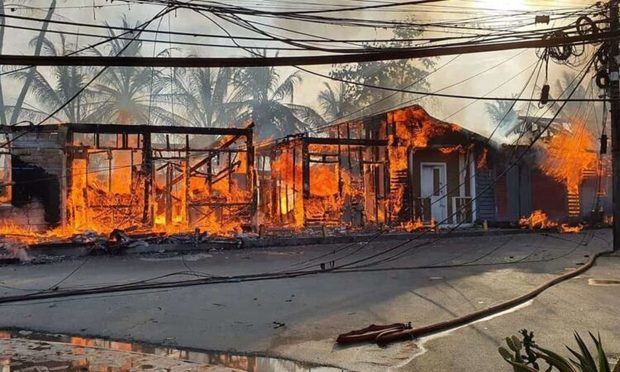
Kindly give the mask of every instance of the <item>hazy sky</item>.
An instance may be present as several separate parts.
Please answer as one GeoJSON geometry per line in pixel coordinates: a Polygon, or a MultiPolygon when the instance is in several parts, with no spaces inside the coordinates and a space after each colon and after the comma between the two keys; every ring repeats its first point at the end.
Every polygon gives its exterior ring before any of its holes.
{"type": "MultiPolygon", "coordinates": [[[[535,50],[517,51],[462,55],[429,78],[432,90],[438,90],[457,81],[479,73],[501,62],[498,66],[476,78],[443,91],[449,93],[477,95],[510,96],[519,92],[531,72],[531,67],[513,78],[513,76],[536,61],[535,50]]],[[[400,19],[412,16],[419,20],[430,20],[434,21],[471,16],[472,8],[479,15],[497,14],[498,11],[546,9],[558,7],[573,7],[585,5],[590,2],[575,0],[543,1],[527,0],[451,0],[422,7],[408,6],[405,11],[385,10],[374,10],[361,13],[350,12],[345,15],[389,19],[400,19]]],[[[147,20],[159,11],[160,7],[149,5],[129,5],[121,1],[97,0],[59,0],[54,19],[91,23],[119,25],[124,15],[133,23],[147,20]],[[93,9],[92,4],[103,6],[93,9]]],[[[483,103],[457,99],[437,98],[431,101],[423,100],[418,102],[428,107],[428,111],[438,118],[448,120],[485,134],[490,125],[483,103]]],[[[152,25],[150,29],[154,29],[223,34],[221,30],[208,19],[189,10],[180,10],[152,25]]],[[[237,0],[230,4],[272,10],[281,10],[295,8],[316,8],[317,4],[328,6],[359,4],[364,2],[329,0],[307,0],[303,1],[283,0],[237,0]]],[[[372,29],[357,30],[341,26],[305,26],[262,19],[266,23],[278,26],[291,27],[310,33],[330,37],[348,37],[371,38],[390,34],[372,29]]],[[[316,107],[316,97],[325,80],[302,72],[303,81],[297,90],[295,98],[296,102],[316,107]]],[[[28,54],[33,52],[28,43],[36,34],[32,32],[8,29],[5,38],[4,53],[28,54]]],[[[175,55],[195,54],[203,56],[246,56],[245,52],[233,48],[223,49],[179,47],[175,55]]],[[[25,15],[42,18],[51,0],[13,1],[20,4],[12,14],[25,15]],[[24,5],[35,9],[24,10],[24,5]]],[[[144,43],[143,52],[149,55],[169,46],[166,35],[158,35],[159,43],[144,43]]],[[[93,42],[92,38],[71,36],[68,40],[83,46],[93,42]]],[[[103,30],[80,30],[74,27],[54,25],[49,28],[86,32],[102,32],[103,30]]],[[[550,81],[567,68],[550,65],[550,81]]],[[[41,24],[9,19],[8,24],[36,27],[41,24]]],[[[310,70],[327,73],[332,66],[309,66],[310,70]]],[[[449,56],[436,59],[437,67],[455,57],[449,56]]],[[[237,35],[248,34],[239,29],[228,26],[230,32],[237,35]]],[[[15,93],[10,87],[5,94],[10,102],[15,93]]],[[[293,72],[294,68],[281,68],[281,75],[293,72]]],[[[206,42],[226,43],[226,41],[200,39],[206,42]]],[[[192,41],[191,37],[182,40],[192,41]]],[[[284,50],[280,55],[288,54],[284,50]]]]}

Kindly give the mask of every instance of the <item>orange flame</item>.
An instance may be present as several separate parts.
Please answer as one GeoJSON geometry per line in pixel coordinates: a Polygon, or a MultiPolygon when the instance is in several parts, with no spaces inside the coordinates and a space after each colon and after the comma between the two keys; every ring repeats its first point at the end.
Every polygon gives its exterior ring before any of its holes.
{"type": "Polygon", "coordinates": [[[321,165],[315,165],[310,168],[310,191],[312,195],[322,197],[328,197],[337,194],[339,191],[338,179],[336,165],[319,164],[321,165]]]}
{"type": "Polygon", "coordinates": [[[582,121],[575,121],[572,126],[572,131],[563,131],[553,136],[545,148],[545,156],[540,165],[543,172],[566,185],[569,193],[578,194],[580,185],[583,178],[583,173],[585,170],[596,169],[597,161],[597,157],[593,149],[596,148],[594,138],[582,121]]]}
{"type": "Polygon", "coordinates": [[[476,165],[477,169],[483,169],[487,168],[488,162],[488,149],[486,146],[483,150],[483,151],[479,156],[476,162],[476,165]]]}
{"type": "Polygon", "coordinates": [[[552,228],[557,226],[557,222],[550,221],[546,213],[541,210],[534,210],[529,217],[524,217],[519,220],[520,226],[525,227],[531,229],[545,229],[552,228]]]}
{"type": "Polygon", "coordinates": [[[582,231],[584,227],[584,226],[580,224],[575,226],[571,226],[568,224],[561,224],[560,227],[560,232],[563,233],[578,233],[582,231]]]}
{"type": "MultiPolygon", "coordinates": [[[[404,177],[404,173],[408,168],[410,150],[413,151],[420,149],[427,148],[430,140],[434,137],[444,135],[451,132],[457,132],[461,129],[458,126],[438,121],[429,116],[424,109],[419,106],[413,106],[407,108],[395,111],[388,116],[388,120],[394,125],[395,130],[388,138],[388,149],[390,172],[390,179],[392,186],[389,203],[393,215],[398,216],[403,207],[403,203],[405,194],[405,184],[399,181],[404,177]]],[[[458,145],[456,146],[439,148],[439,151],[445,154],[463,150],[462,146],[458,145]]]]}
{"type": "Polygon", "coordinates": [[[301,227],[304,223],[304,207],[301,194],[302,186],[302,171],[301,162],[294,162],[293,155],[294,157],[293,147],[290,146],[283,149],[282,153],[273,159],[271,165],[272,178],[277,181],[276,188],[278,203],[278,213],[285,218],[290,218],[293,227],[301,227]]]}
{"type": "Polygon", "coordinates": [[[443,147],[439,148],[439,151],[444,154],[450,154],[458,151],[460,152],[464,152],[463,147],[462,145],[455,145],[457,146],[443,147]]]}
{"type": "Polygon", "coordinates": [[[412,232],[420,230],[424,228],[424,224],[420,217],[419,218],[412,221],[408,221],[404,223],[401,223],[401,227],[406,231],[408,232],[412,232]]]}

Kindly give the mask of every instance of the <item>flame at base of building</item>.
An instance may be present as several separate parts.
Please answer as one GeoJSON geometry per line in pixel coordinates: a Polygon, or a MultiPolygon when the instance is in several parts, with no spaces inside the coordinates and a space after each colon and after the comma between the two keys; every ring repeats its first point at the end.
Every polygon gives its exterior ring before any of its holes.
{"type": "Polygon", "coordinates": [[[532,229],[547,229],[554,228],[558,226],[557,222],[551,221],[548,217],[546,213],[540,210],[535,210],[530,216],[521,218],[519,221],[519,226],[526,227],[532,229]]]}
{"type": "MultiPolygon", "coordinates": [[[[104,126],[69,124],[39,127],[37,133],[23,135],[15,144],[14,157],[34,168],[60,169],[49,177],[60,186],[58,194],[49,196],[59,207],[61,219],[47,222],[58,226],[38,229],[22,225],[16,226],[7,220],[0,224],[2,231],[29,243],[70,237],[74,235],[90,232],[107,235],[116,230],[139,234],[160,233],[166,234],[203,232],[225,235],[238,233],[250,226],[254,208],[254,183],[252,133],[252,127],[233,129],[108,125],[104,126]],[[32,152],[21,151],[21,146],[26,147],[32,140],[44,149],[41,156],[34,156],[32,152]]],[[[37,181],[27,180],[23,184],[37,181]]]]}
{"type": "Polygon", "coordinates": [[[562,233],[577,233],[581,232],[584,228],[584,224],[580,223],[576,224],[562,223],[561,224],[556,221],[553,221],[549,219],[546,213],[540,210],[535,210],[531,215],[527,217],[523,217],[519,220],[519,224],[522,228],[526,228],[536,230],[545,230],[556,229],[562,233]]]}

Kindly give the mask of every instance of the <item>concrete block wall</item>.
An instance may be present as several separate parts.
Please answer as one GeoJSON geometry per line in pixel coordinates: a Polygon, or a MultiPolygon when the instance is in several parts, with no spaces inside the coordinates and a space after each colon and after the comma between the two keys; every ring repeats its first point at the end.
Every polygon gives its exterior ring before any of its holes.
{"type": "Polygon", "coordinates": [[[4,220],[6,218],[18,225],[25,224],[29,229],[41,230],[47,228],[48,222],[61,223],[64,219],[64,213],[66,182],[66,159],[64,151],[65,138],[62,133],[55,132],[51,133],[28,133],[16,139],[12,146],[11,152],[13,191],[13,198],[10,207],[4,206],[5,211],[0,214],[0,219],[4,220]]]}
{"type": "Polygon", "coordinates": [[[12,155],[17,156],[24,162],[43,168],[49,173],[60,177],[64,176],[64,172],[65,156],[63,151],[64,145],[64,137],[59,133],[31,133],[18,138],[13,144],[12,155]]]}

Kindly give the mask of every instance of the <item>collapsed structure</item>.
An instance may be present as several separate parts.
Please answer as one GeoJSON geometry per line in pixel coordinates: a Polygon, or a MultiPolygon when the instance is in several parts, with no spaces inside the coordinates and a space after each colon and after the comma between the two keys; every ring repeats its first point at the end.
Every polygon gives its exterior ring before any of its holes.
{"type": "MultiPolygon", "coordinates": [[[[478,218],[491,218],[494,211],[477,207],[485,204],[473,199],[477,189],[485,189],[488,177],[477,177],[476,173],[485,173],[488,148],[484,138],[461,127],[433,118],[419,105],[409,107],[367,117],[359,120],[339,123],[323,128],[317,137],[304,134],[290,136],[259,148],[257,166],[261,186],[259,210],[263,219],[291,226],[334,225],[364,226],[372,224],[401,225],[412,227],[436,224],[471,224],[478,218]]],[[[483,195],[492,197],[492,192],[483,195]]]]}
{"type": "MultiPolygon", "coordinates": [[[[138,125],[70,124],[2,127],[10,146],[0,156],[2,183],[0,189],[0,232],[46,231],[67,237],[87,230],[107,234],[116,229],[149,233],[206,232],[225,235],[268,228],[337,227],[359,228],[383,226],[400,227],[410,230],[438,226],[467,226],[479,221],[514,221],[541,208],[553,218],[586,215],[598,207],[599,198],[604,192],[600,163],[587,147],[593,145],[571,142],[574,133],[561,131],[545,138],[548,149],[562,154],[577,146],[573,162],[580,166],[545,163],[528,155],[513,167],[511,161],[525,146],[490,147],[487,139],[462,127],[433,118],[420,106],[414,105],[354,120],[341,122],[321,128],[315,135],[297,134],[253,146],[253,124],[245,128],[212,128],[138,125]],[[597,204],[587,203],[596,196],[597,204]],[[599,180],[594,186],[592,174],[599,180]]],[[[549,152],[547,158],[554,159],[554,152],[549,152]]]]}
{"type": "Polygon", "coordinates": [[[18,226],[41,229],[60,228],[68,234],[89,230],[104,233],[117,229],[127,229],[169,232],[184,231],[197,228],[220,233],[239,232],[253,217],[255,184],[253,168],[254,155],[252,126],[245,128],[211,128],[134,125],[61,124],[34,126],[15,126],[3,128],[10,144],[10,152],[3,154],[5,167],[2,199],[6,202],[0,212],[3,221],[10,221],[18,226]]]}

